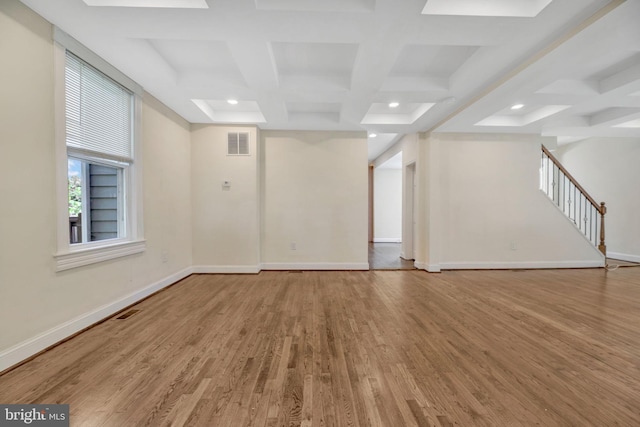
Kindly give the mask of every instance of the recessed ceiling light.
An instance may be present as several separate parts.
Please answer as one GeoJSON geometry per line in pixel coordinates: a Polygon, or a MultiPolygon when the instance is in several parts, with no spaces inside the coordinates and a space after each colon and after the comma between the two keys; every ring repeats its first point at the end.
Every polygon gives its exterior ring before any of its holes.
{"type": "Polygon", "coordinates": [[[238,103],[238,101],[234,99],[228,99],[227,102],[232,105],[237,105],[238,103]]]}
{"type": "Polygon", "coordinates": [[[371,133],[368,135],[370,138],[374,138],[377,137],[377,134],[375,133],[371,133]]]}
{"type": "Polygon", "coordinates": [[[514,104],[511,108],[512,110],[516,110],[520,109],[524,107],[524,104],[514,104]]]}
{"type": "Polygon", "coordinates": [[[399,106],[399,102],[392,102],[388,104],[390,108],[395,108],[399,106]]]}

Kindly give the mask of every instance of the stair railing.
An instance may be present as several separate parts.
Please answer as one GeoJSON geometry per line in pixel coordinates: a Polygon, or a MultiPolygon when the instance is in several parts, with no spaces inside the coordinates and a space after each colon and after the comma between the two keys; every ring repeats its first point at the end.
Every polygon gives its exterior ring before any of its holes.
{"type": "Polygon", "coordinates": [[[606,256],[605,233],[605,219],[606,209],[604,201],[598,204],[584,189],[577,181],[543,145],[542,147],[541,168],[540,185],[541,189],[593,244],[606,256]]]}

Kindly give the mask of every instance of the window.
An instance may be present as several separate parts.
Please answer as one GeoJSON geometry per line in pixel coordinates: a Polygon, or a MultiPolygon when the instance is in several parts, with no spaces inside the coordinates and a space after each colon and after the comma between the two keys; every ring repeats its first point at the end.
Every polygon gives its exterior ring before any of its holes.
{"type": "Polygon", "coordinates": [[[125,216],[123,206],[123,195],[127,170],[132,164],[132,127],[133,94],[71,53],[67,51],[65,70],[65,92],[66,142],[68,159],[69,199],[69,239],[71,244],[75,244],[126,237],[125,216]]]}
{"type": "Polygon", "coordinates": [[[122,74],[64,33],[56,29],[57,52],[56,61],[56,120],[60,129],[57,133],[58,187],[58,238],[57,271],[63,270],[144,251],[144,242],[141,238],[141,200],[139,174],[135,172],[139,167],[136,142],[140,88],[122,74]]]}
{"type": "Polygon", "coordinates": [[[69,220],[70,224],[69,235],[70,243],[74,244],[119,238],[124,236],[123,198],[122,194],[124,167],[113,166],[85,160],[70,155],[68,159],[69,199],[69,220]]]}

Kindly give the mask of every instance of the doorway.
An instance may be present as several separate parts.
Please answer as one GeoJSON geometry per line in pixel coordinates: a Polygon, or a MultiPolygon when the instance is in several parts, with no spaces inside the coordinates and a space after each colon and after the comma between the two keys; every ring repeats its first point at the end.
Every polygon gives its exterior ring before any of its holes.
{"type": "Polygon", "coordinates": [[[369,266],[371,270],[384,269],[414,269],[413,262],[401,258],[403,247],[403,210],[404,189],[402,157],[402,151],[369,172],[371,186],[370,191],[372,214],[372,222],[369,246],[369,266]]]}

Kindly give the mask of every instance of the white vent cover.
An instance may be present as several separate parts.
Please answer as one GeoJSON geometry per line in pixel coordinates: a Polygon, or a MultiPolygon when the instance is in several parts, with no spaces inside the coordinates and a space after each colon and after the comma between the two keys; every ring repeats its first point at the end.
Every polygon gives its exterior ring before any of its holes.
{"type": "Polygon", "coordinates": [[[228,132],[228,155],[250,155],[249,148],[249,132],[228,132]]]}

